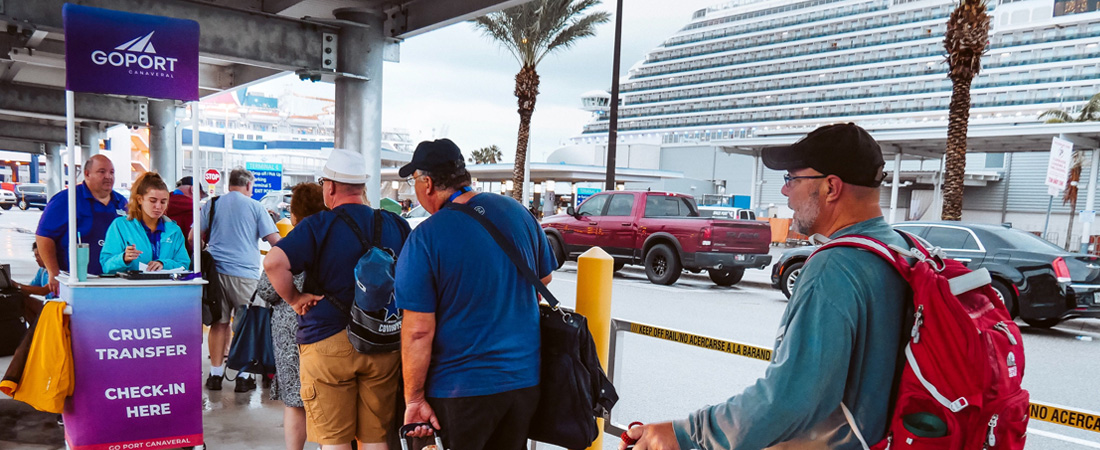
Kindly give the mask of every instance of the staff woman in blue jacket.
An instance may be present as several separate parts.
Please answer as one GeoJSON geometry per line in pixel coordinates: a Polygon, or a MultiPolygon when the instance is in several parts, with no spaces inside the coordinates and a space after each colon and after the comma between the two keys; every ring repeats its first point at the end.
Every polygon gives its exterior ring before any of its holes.
{"type": "Polygon", "coordinates": [[[127,216],[117,218],[108,229],[100,256],[103,273],[108,274],[132,270],[139,270],[139,263],[147,264],[146,271],[167,270],[190,267],[190,259],[186,251],[186,241],[179,226],[164,215],[169,197],[169,192],[165,183],[159,174],[152,172],[147,172],[137,178],[133,186],[127,216]]]}

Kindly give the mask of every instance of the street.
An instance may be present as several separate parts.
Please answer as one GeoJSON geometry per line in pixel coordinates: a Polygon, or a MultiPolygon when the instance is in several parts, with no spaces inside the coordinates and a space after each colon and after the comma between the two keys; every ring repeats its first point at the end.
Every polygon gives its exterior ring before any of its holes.
{"type": "MultiPolygon", "coordinates": [[[[640,267],[629,266],[615,274],[612,292],[612,316],[621,319],[769,348],[787,302],[782,293],[770,287],[769,270],[748,270],[742,283],[728,288],[717,287],[704,275],[685,273],[674,286],[651,285],[640,267]]],[[[649,422],[682,418],[703,405],[718,403],[739,392],[765,373],[766,362],[627,333],[615,384],[621,399],[613,413],[614,423],[649,422]]],[[[1025,386],[1031,393],[1032,400],[1060,405],[1076,410],[1100,411],[1100,390],[1092,385],[1097,352],[1100,348],[1100,319],[1069,320],[1050,330],[1033,329],[1021,323],[1026,352],[1025,386]]],[[[0,262],[11,264],[15,280],[26,282],[34,275],[36,268],[31,250],[33,231],[41,212],[12,210],[0,213],[0,262]]],[[[1033,420],[1029,426],[1028,447],[1040,449],[1100,448],[1100,434],[1033,420]]],[[[247,415],[259,414],[266,430],[278,426],[279,406],[255,392],[236,401],[247,415]]],[[[570,262],[554,274],[550,289],[569,308],[576,306],[577,264],[570,262]]],[[[219,436],[218,421],[206,420],[207,441],[227,449],[244,442],[225,442],[230,436],[219,436]]],[[[205,397],[207,411],[220,409],[222,395],[229,399],[228,393],[205,397]]],[[[619,439],[606,435],[604,449],[616,448],[619,439]]],[[[273,446],[281,440],[281,430],[267,436],[273,446]]],[[[776,258],[784,248],[773,249],[776,258]]]]}

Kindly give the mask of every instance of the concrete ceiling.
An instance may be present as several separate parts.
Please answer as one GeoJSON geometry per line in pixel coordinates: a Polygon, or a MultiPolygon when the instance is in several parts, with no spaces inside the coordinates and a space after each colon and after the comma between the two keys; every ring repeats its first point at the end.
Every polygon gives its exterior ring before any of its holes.
{"type": "MultiPolygon", "coordinates": [[[[205,97],[257,83],[290,72],[332,72],[323,65],[322,40],[325,34],[337,34],[342,23],[334,18],[334,10],[351,9],[386,14],[385,35],[395,42],[491,12],[524,3],[529,0],[234,0],[74,0],[81,5],[195,20],[200,23],[200,96],[205,97]]],[[[0,140],[17,151],[38,146],[10,145],[14,141],[40,143],[56,141],[59,127],[64,138],[64,94],[65,78],[64,39],[61,10],[66,0],[0,0],[0,24],[6,28],[0,35],[0,140]]],[[[78,93],[75,114],[78,121],[138,126],[148,124],[148,105],[146,99],[78,93]]]]}

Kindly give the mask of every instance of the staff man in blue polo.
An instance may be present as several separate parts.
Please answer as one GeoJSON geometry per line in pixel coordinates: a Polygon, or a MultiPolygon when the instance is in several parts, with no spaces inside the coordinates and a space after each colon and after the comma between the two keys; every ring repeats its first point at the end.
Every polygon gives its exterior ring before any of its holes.
{"type": "MultiPolygon", "coordinates": [[[[520,273],[511,260],[479,222],[462,212],[443,208],[448,202],[463,203],[484,214],[516,248],[543,283],[549,283],[556,263],[545,236],[531,214],[512,198],[490,193],[477,193],[471,189],[471,177],[459,148],[448,139],[419,143],[410,162],[399,170],[399,176],[410,177],[420,204],[432,215],[413,230],[397,262],[395,286],[396,305],[404,311],[402,327],[402,358],[406,405],[405,423],[428,422],[441,429],[445,447],[472,450],[524,450],[530,422],[539,399],[540,339],[538,300],[534,287],[520,273]]],[[[413,435],[424,436],[428,431],[420,428],[413,435]]]]}
{"type": "MultiPolygon", "coordinates": [[[[110,159],[103,155],[95,155],[88,159],[83,166],[84,182],[76,186],[76,211],[77,231],[82,242],[89,244],[89,257],[87,273],[97,275],[102,273],[99,257],[107,230],[117,217],[126,215],[127,199],[113,190],[115,179],[115,170],[110,159]]],[[[55,195],[50,199],[40,219],[36,232],[36,242],[45,267],[49,275],[48,285],[55,296],[59,291],[56,277],[61,270],[69,271],[68,202],[68,189],[55,195]]]]}

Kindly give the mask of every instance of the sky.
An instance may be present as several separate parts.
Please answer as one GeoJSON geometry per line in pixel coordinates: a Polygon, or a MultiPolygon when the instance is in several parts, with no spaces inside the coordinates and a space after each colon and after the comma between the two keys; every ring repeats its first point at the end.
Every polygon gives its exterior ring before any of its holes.
{"type": "MultiPolygon", "coordinates": [[[[399,63],[385,63],[383,70],[383,128],[406,128],[416,140],[446,137],[452,139],[468,156],[473,150],[491,145],[499,146],[506,161],[513,161],[519,120],[514,89],[514,77],[520,65],[507,50],[483,35],[467,21],[411,38],[401,43],[399,63]]],[[[573,47],[552,53],[539,64],[540,87],[532,122],[530,149],[534,161],[542,161],[571,137],[579,135],[591,114],[581,109],[580,95],[592,89],[610,90],[614,39],[614,20],[598,27],[596,36],[581,40],[573,47]]],[[[721,1],[717,0],[624,0],[621,70],[622,76],[648,52],[688,22],[693,12],[721,1]]],[[[290,85],[314,95],[326,94],[331,98],[334,86],[330,84],[304,82],[290,76],[256,87],[264,89],[290,85]]],[[[614,14],[615,0],[607,0],[590,11],[604,10],[614,14]]]]}

